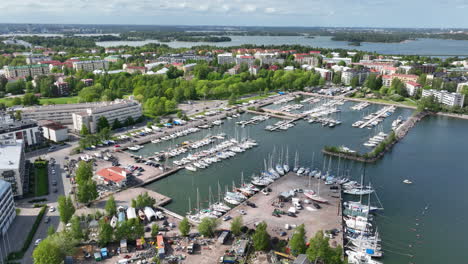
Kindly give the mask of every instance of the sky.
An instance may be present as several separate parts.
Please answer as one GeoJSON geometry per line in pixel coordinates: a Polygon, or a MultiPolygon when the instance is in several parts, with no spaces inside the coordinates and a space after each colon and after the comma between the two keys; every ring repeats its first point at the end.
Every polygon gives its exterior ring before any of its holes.
{"type": "Polygon", "coordinates": [[[82,24],[137,24],[160,25],[222,25],[245,26],[285,26],[376,27],[427,27],[442,28],[451,27],[468,28],[468,20],[466,16],[468,9],[468,0],[288,0],[154,0],[24,0],[20,1],[3,1],[0,5],[0,23],[27,23],[82,24]]]}

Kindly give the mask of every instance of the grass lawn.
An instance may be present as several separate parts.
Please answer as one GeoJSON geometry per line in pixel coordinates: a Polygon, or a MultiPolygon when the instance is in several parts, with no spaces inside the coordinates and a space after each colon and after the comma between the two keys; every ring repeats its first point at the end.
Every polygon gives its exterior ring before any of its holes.
{"type": "Polygon", "coordinates": [[[270,93],[262,95],[254,96],[255,97],[250,97],[239,100],[235,103],[240,104],[241,104],[245,102],[248,102],[252,100],[258,100],[266,98],[277,93],[273,92],[270,92],[270,93]]]}
{"type": "Polygon", "coordinates": [[[35,196],[43,196],[48,194],[48,186],[49,188],[48,179],[48,167],[46,162],[44,167],[41,163],[38,167],[36,163],[34,167],[35,179],[35,196]]]}
{"type": "Polygon", "coordinates": [[[396,104],[405,105],[411,107],[417,107],[417,103],[415,101],[408,98],[405,98],[405,100],[399,102],[390,100],[382,99],[364,99],[371,102],[376,102],[387,103],[396,104]]]}
{"type": "MultiPolygon", "coordinates": [[[[78,96],[74,96],[72,97],[68,97],[48,98],[40,98],[39,101],[41,105],[58,104],[68,104],[77,103],[78,101],[78,96]]],[[[0,103],[4,103],[7,107],[11,107],[13,102],[13,98],[0,98],[0,103]]]]}

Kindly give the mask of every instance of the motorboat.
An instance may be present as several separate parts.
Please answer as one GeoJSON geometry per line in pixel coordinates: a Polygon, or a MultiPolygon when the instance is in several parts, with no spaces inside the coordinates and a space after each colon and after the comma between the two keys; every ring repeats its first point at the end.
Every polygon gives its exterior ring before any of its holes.
{"type": "Polygon", "coordinates": [[[185,165],[185,169],[186,169],[190,171],[197,171],[197,168],[191,165],[187,165],[186,167],[185,165]]]}
{"type": "Polygon", "coordinates": [[[408,184],[412,184],[412,181],[411,181],[407,179],[403,180],[403,183],[408,184]]]}
{"type": "Polygon", "coordinates": [[[348,257],[348,263],[351,264],[381,264],[381,262],[377,261],[372,259],[372,257],[364,252],[358,251],[360,252],[350,251],[352,250],[347,250],[346,253],[348,257]]]}

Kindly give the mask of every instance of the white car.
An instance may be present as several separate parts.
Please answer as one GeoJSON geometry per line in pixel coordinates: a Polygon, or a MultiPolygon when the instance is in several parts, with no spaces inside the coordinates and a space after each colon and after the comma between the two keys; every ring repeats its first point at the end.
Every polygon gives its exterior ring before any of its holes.
{"type": "Polygon", "coordinates": [[[38,246],[39,244],[42,240],[43,239],[37,239],[35,242],[35,246],[38,246]]]}
{"type": "Polygon", "coordinates": [[[49,212],[55,212],[55,207],[50,207],[49,212]]]}

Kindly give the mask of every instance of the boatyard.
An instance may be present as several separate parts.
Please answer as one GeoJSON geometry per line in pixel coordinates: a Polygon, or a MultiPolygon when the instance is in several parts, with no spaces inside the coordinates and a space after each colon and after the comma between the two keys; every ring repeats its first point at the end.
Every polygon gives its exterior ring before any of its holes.
{"type": "MultiPolygon", "coordinates": [[[[289,238],[292,234],[294,227],[304,224],[309,237],[313,236],[318,230],[340,230],[331,240],[332,245],[342,245],[341,208],[340,193],[339,189],[330,189],[330,185],[325,185],[324,181],[306,176],[298,176],[295,172],[290,172],[273,183],[268,186],[271,190],[267,195],[260,192],[248,199],[248,203],[253,203],[255,207],[248,205],[244,203],[234,208],[225,215],[232,218],[242,215],[243,219],[245,225],[252,229],[260,222],[265,221],[268,225],[268,230],[271,236],[275,236],[284,239],[289,238]],[[311,189],[317,190],[317,183],[320,184],[320,195],[329,201],[326,203],[316,203],[304,195],[304,191],[311,189]],[[298,199],[300,207],[293,204],[293,199],[298,199]],[[293,211],[294,215],[287,213],[293,211]],[[289,195],[290,197],[284,198],[289,195]]],[[[223,229],[230,229],[230,221],[223,221],[220,227],[223,229]]]]}

